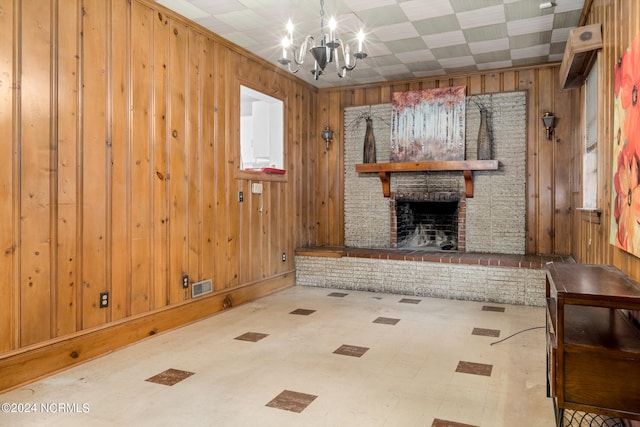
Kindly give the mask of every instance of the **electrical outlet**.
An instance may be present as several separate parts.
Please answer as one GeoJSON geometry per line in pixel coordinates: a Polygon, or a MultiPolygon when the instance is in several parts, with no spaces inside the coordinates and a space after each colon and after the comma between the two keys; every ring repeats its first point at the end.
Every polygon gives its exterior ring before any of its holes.
{"type": "Polygon", "coordinates": [[[282,252],[282,262],[286,262],[286,252],[282,252]]]}
{"type": "Polygon", "coordinates": [[[183,274],[182,279],[182,286],[184,289],[188,289],[189,285],[189,279],[187,274],[183,274]]]}
{"type": "Polygon", "coordinates": [[[100,308],[107,308],[109,304],[109,293],[107,292],[100,292],[100,296],[99,305],[100,308]]]}
{"type": "Polygon", "coordinates": [[[238,202],[242,203],[243,201],[243,193],[244,192],[240,191],[238,193],[238,202]]]}

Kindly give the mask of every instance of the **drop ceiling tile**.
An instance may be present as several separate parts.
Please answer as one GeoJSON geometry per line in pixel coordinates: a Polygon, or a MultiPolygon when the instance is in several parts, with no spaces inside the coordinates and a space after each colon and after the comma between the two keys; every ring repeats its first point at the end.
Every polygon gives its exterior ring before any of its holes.
{"type": "Polygon", "coordinates": [[[519,0],[505,5],[505,15],[507,20],[510,21],[520,20],[542,15],[549,15],[553,14],[554,10],[553,8],[541,10],[539,8],[539,4],[543,1],[523,0],[519,0]]]}
{"type": "Polygon", "coordinates": [[[440,59],[438,61],[444,69],[452,68],[467,67],[475,64],[475,60],[474,60],[473,56],[467,56],[463,57],[456,57],[440,59]]]}
{"type": "Polygon", "coordinates": [[[549,59],[548,56],[541,56],[539,57],[532,57],[520,59],[514,59],[512,60],[513,66],[517,67],[524,66],[534,65],[542,63],[548,62],[549,59]]]}
{"type": "Polygon", "coordinates": [[[447,15],[441,17],[416,21],[412,23],[421,36],[434,35],[434,34],[445,33],[461,29],[455,15],[447,15]]]}
{"type": "MultiPolygon", "coordinates": [[[[368,42],[366,39],[362,49],[371,57],[383,56],[392,54],[392,51],[383,43],[368,42]]],[[[362,63],[366,63],[369,59],[365,59],[362,63]]]]}
{"type": "Polygon", "coordinates": [[[560,54],[563,55],[566,46],[566,42],[562,42],[554,43],[552,42],[550,46],[550,55],[560,54]]]}
{"type": "Polygon", "coordinates": [[[477,42],[504,38],[508,37],[506,23],[502,23],[500,24],[492,25],[475,28],[465,29],[463,31],[466,39],[470,42],[477,42]]]}
{"type": "Polygon", "coordinates": [[[372,67],[380,67],[396,65],[400,64],[399,59],[394,55],[387,55],[381,56],[371,58],[371,61],[367,60],[367,64],[372,67]]]}
{"type": "Polygon", "coordinates": [[[551,62],[558,62],[562,61],[564,54],[562,53],[554,53],[549,55],[548,60],[551,62]]]}
{"type": "Polygon", "coordinates": [[[445,70],[443,68],[427,71],[420,71],[414,72],[414,76],[420,78],[435,76],[440,76],[445,74],[445,70]]]}
{"type": "Polygon", "coordinates": [[[429,61],[434,61],[435,57],[432,52],[428,49],[423,49],[425,50],[420,50],[408,52],[400,53],[395,55],[399,60],[405,63],[411,63],[429,61]]]}
{"type": "Polygon", "coordinates": [[[572,27],[576,25],[575,23],[579,21],[581,14],[581,10],[576,10],[560,13],[556,13],[554,17],[554,21],[553,28],[559,28],[572,27]]]}
{"type": "Polygon", "coordinates": [[[236,11],[243,9],[245,6],[236,0],[231,0],[217,1],[213,2],[210,0],[191,0],[191,2],[194,6],[199,8],[207,12],[212,15],[220,14],[225,13],[236,11]]]}
{"type": "Polygon", "coordinates": [[[455,74],[468,73],[477,71],[477,65],[468,65],[470,66],[454,67],[449,67],[445,69],[447,73],[455,74]]]}
{"type": "Polygon", "coordinates": [[[439,62],[434,60],[432,61],[423,61],[406,64],[408,69],[417,75],[419,72],[434,71],[442,70],[442,67],[439,62]]]}
{"type": "Polygon", "coordinates": [[[469,42],[469,50],[474,54],[478,54],[497,51],[506,50],[510,49],[509,40],[508,38],[501,38],[501,39],[481,41],[482,42],[469,42]]]}
{"type": "Polygon", "coordinates": [[[357,14],[364,23],[366,23],[367,28],[373,28],[407,22],[407,18],[402,9],[396,4],[393,5],[358,11],[357,14]]]}
{"type": "Polygon", "coordinates": [[[511,49],[520,49],[540,45],[545,44],[549,44],[551,41],[551,30],[546,32],[532,33],[511,37],[510,41],[510,45],[511,49]]]}
{"type": "Polygon", "coordinates": [[[506,60],[504,61],[493,62],[487,63],[478,63],[477,67],[479,71],[480,70],[490,70],[504,68],[512,67],[513,65],[512,61],[510,60],[506,60]]]}
{"type": "Polygon", "coordinates": [[[442,47],[458,45],[461,44],[466,43],[466,40],[462,31],[460,30],[432,35],[424,36],[423,35],[423,39],[427,45],[428,48],[433,49],[442,47]]]}
{"type": "Polygon", "coordinates": [[[263,26],[262,19],[257,13],[249,9],[246,9],[238,11],[216,15],[216,18],[226,23],[238,31],[245,31],[263,26]]]}
{"type": "Polygon", "coordinates": [[[512,60],[523,59],[531,57],[541,57],[549,55],[550,44],[543,44],[541,45],[533,46],[525,48],[519,49],[511,49],[511,56],[512,60]]]}
{"type": "Polygon", "coordinates": [[[394,0],[344,0],[344,3],[350,8],[355,11],[360,11],[369,9],[373,8],[377,8],[395,4],[397,2],[394,0]]]}
{"type": "Polygon", "coordinates": [[[432,49],[432,52],[436,59],[446,59],[456,57],[467,56],[471,56],[471,52],[467,44],[460,44],[458,45],[432,49]]]}
{"type": "Polygon", "coordinates": [[[224,37],[228,40],[241,46],[248,48],[254,47],[260,44],[260,43],[243,32],[238,32],[234,32],[226,33],[224,37]]]}
{"type": "Polygon", "coordinates": [[[377,71],[382,74],[385,75],[396,75],[409,73],[409,71],[406,65],[404,64],[394,64],[396,65],[391,65],[378,67],[377,71]]]}
{"type": "Polygon", "coordinates": [[[412,23],[408,22],[396,24],[375,28],[374,32],[379,39],[383,41],[390,41],[406,39],[411,38],[418,37],[419,35],[412,23]]]}
{"type": "Polygon", "coordinates": [[[573,10],[582,10],[584,4],[584,0],[555,0],[557,5],[555,8],[555,12],[560,13],[573,10]]]}
{"type": "Polygon", "coordinates": [[[233,32],[236,30],[231,26],[226,23],[221,21],[214,16],[211,16],[203,18],[196,19],[193,21],[206,28],[216,28],[216,34],[223,36],[227,33],[233,32]]]}
{"type": "Polygon", "coordinates": [[[503,0],[449,0],[455,12],[463,12],[475,9],[499,5],[503,5],[503,0]]]}
{"type": "Polygon", "coordinates": [[[208,12],[197,7],[191,3],[186,0],[155,0],[160,4],[166,7],[175,11],[181,15],[188,19],[197,19],[206,17],[210,15],[208,12]]]}
{"type": "Polygon", "coordinates": [[[430,0],[426,8],[424,0],[411,0],[400,3],[400,6],[409,20],[414,21],[421,20],[449,15],[452,15],[454,12],[449,0],[430,0]]]}
{"type": "MultiPolygon", "coordinates": [[[[344,13],[346,14],[337,15],[335,19],[337,23],[337,31],[345,41],[348,32],[350,39],[357,39],[357,33],[361,30],[366,31],[366,25],[356,14],[352,13],[344,13]]],[[[318,31],[319,33],[319,26],[318,31]]]]}
{"type": "Polygon", "coordinates": [[[394,41],[389,41],[385,43],[388,48],[397,55],[406,52],[424,50],[427,48],[426,44],[421,37],[417,37],[413,38],[394,41]]]}
{"type": "Polygon", "coordinates": [[[543,31],[551,31],[553,28],[553,15],[547,15],[507,22],[507,28],[509,36],[514,36],[533,33],[543,31]]]}
{"type": "Polygon", "coordinates": [[[473,28],[502,23],[506,22],[504,11],[504,6],[502,4],[494,6],[472,10],[467,12],[463,12],[456,14],[460,27],[464,29],[473,28]]]}
{"type": "Polygon", "coordinates": [[[570,31],[576,27],[571,27],[569,28],[561,28],[552,30],[551,37],[551,43],[566,43],[566,40],[567,42],[570,31]]]}
{"type": "Polygon", "coordinates": [[[475,59],[478,64],[484,64],[497,62],[504,61],[511,61],[511,55],[510,50],[502,50],[500,51],[494,51],[483,53],[473,55],[475,59]]]}

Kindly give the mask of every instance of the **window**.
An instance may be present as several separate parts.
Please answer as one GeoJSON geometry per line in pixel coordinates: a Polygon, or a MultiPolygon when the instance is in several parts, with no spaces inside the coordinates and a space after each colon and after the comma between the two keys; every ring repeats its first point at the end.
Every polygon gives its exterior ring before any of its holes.
{"type": "Polygon", "coordinates": [[[284,170],[283,115],[283,101],[252,89],[241,85],[240,90],[241,107],[240,122],[241,170],[257,171],[274,170],[284,170]]]}
{"type": "Polygon", "coordinates": [[[598,95],[598,60],[596,60],[589,73],[585,82],[584,111],[584,125],[583,164],[583,209],[589,209],[593,210],[597,209],[597,199],[598,173],[597,166],[598,162],[597,131],[598,95]]]}

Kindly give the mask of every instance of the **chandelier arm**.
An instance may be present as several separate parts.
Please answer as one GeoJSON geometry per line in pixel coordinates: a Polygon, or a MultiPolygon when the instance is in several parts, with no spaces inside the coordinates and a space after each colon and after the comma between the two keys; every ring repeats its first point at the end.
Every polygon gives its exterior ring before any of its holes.
{"type": "Polygon", "coordinates": [[[309,49],[315,47],[315,41],[312,36],[308,35],[300,46],[299,52],[296,52],[294,47],[294,52],[293,56],[295,61],[297,65],[303,65],[305,57],[309,49]]]}
{"type": "Polygon", "coordinates": [[[297,64],[296,68],[292,70],[291,63],[290,61],[287,65],[288,67],[288,71],[293,74],[295,74],[299,71],[300,67],[300,64],[297,64]]]}

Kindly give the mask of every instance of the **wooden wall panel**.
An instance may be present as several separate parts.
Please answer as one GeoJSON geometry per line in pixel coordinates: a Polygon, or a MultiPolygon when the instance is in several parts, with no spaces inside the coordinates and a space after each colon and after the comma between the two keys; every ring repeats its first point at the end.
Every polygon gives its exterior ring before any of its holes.
{"type": "Polygon", "coordinates": [[[168,112],[168,81],[169,39],[170,29],[168,19],[163,13],[154,11],[153,28],[153,48],[152,52],[153,64],[153,112],[152,119],[153,171],[153,248],[153,308],[161,308],[169,303],[169,210],[170,200],[168,196],[169,192],[169,146],[171,141],[167,118],[168,112]]]}
{"type": "Polygon", "coordinates": [[[15,110],[16,99],[19,93],[15,88],[17,84],[16,66],[18,62],[15,54],[20,52],[13,50],[13,42],[17,37],[16,33],[17,29],[14,25],[14,16],[18,13],[12,0],[0,0],[0,69],[0,133],[3,137],[0,147],[0,157],[4,165],[0,169],[0,218],[4,218],[0,223],[0,269],[3,273],[0,277],[0,325],[7,325],[0,329],[0,352],[9,351],[17,345],[17,336],[20,332],[17,319],[18,307],[17,296],[18,268],[13,268],[18,259],[16,242],[19,226],[16,221],[16,194],[17,180],[15,176],[18,170],[16,157],[18,149],[13,149],[16,142],[16,130],[19,125],[15,110]]]}
{"type": "Polygon", "coordinates": [[[50,5],[33,2],[22,2],[20,12],[23,18],[21,29],[22,48],[20,83],[20,100],[21,118],[19,130],[21,140],[20,147],[20,198],[20,239],[21,243],[20,262],[20,314],[21,328],[20,339],[21,345],[28,345],[50,338],[51,334],[52,299],[51,284],[52,268],[49,242],[54,231],[51,217],[53,197],[50,179],[53,157],[50,145],[52,134],[52,121],[49,113],[52,101],[50,88],[51,82],[51,25],[52,11],[50,5]]]}
{"type": "Polygon", "coordinates": [[[111,176],[108,164],[111,160],[111,143],[107,134],[107,81],[108,65],[107,60],[108,18],[111,14],[109,8],[110,4],[101,0],[88,0],[83,3],[83,33],[82,40],[83,66],[82,95],[83,99],[82,126],[82,175],[81,179],[82,229],[82,260],[81,264],[82,286],[82,319],[81,328],[89,328],[105,323],[107,319],[107,310],[99,310],[99,293],[110,290],[110,284],[107,280],[107,267],[108,263],[107,244],[108,233],[107,224],[111,219],[109,200],[110,189],[108,180],[111,176]]]}
{"type": "Polygon", "coordinates": [[[342,117],[345,107],[391,102],[391,94],[395,92],[460,85],[467,86],[467,94],[482,94],[523,90],[527,92],[527,195],[526,252],[532,254],[568,254],[570,250],[571,194],[567,184],[572,171],[570,139],[572,135],[573,110],[567,109],[575,104],[575,93],[560,90],[557,83],[559,68],[559,64],[441,77],[437,77],[385,83],[363,87],[340,87],[320,90],[317,103],[318,119],[315,129],[321,130],[328,123],[337,136],[327,152],[318,157],[321,163],[316,166],[319,183],[314,195],[317,208],[318,228],[316,233],[317,245],[340,245],[344,242],[342,197],[343,191],[343,165],[342,117]],[[541,125],[541,117],[545,111],[551,111],[562,117],[554,141],[548,141],[541,125]]]}
{"type": "Polygon", "coordinates": [[[112,184],[107,195],[110,201],[110,219],[109,257],[111,264],[108,269],[110,288],[110,307],[104,309],[113,320],[124,319],[132,313],[132,261],[131,218],[133,211],[131,204],[133,200],[130,190],[132,163],[132,145],[140,130],[136,127],[141,125],[138,110],[142,107],[138,93],[132,93],[131,77],[140,76],[141,64],[138,60],[129,73],[129,66],[132,62],[132,58],[144,55],[148,46],[149,36],[145,36],[146,26],[137,25],[144,8],[137,4],[133,5],[131,17],[126,6],[120,2],[111,2],[110,28],[118,22],[124,23],[122,31],[110,31],[108,40],[109,64],[108,83],[110,88],[108,106],[108,128],[111,153],[110,171],[112,184]],[[129,53],[128,44],[132,29],[131,20],[135,28],[133,35],[147,41],[132,47],[133,52],[129,53]]]}
{"type": "Polygon", "coordinates": [[[57,14],[57,29],[64,28],[66,31],[57,31],[57,73],[58,85],[56,89],[56,104],[54,108],[57,113],[57,156],[56,173],[57,214],[56,223],[58,245],[56,249],[56,277],[54,281],[56,289],[55,304],[55,336],[61,336],[77,331],[77,311],[79,286],[78,263],[78,245],[77,232],[78,224],[77,151],[77,144],[79,108],[78,96],[79,88],[78,83],[79,63],[77,57],[79,43],[80,5],[74,0],[65,0],[65,14],[57,14]]]}
{"type": "Polygon", "coordinates": [[[215,71],[214,52],[215,48],[214,42],[209,36],[203,40],[202,53],[202,60],[200,67],[202,100],[200,101],[201,109],[201,116],[199,124],[201,143],[201,193],[202,217],[201,232],[200,279],[216,278],[216,263],[217,255],[215,247],[215,233],[216,227],[215,208],[217,197],[215,183],[215,172],[217,168],[215,152],[215,100],[216,92],[214,75],[215,71]]]}
{"type": "Polygon", "coordinates": [[[181,286],[183,274],[187,274],[188,256],[187,238],[188,226],[187,206],[188,198],[188,179],[186,115],[187,109],[185,104],[187,95],[186,87],[188,75],[188,28],[179,21],[170,19],[168,79],[170,83],[167,119],[169,123],[169,170],[168,174],[169,184],[169,234],[170,238],[169,247],[169,303],[176,303],[184,299],[186,294],[181,286]]]}
{"type": "MultiPolygon", "coordinates": [[[[0,210],[0,243],[2,247],[0,293],[0,368],[5,384],[17,384],[31,374],[6,369],[10,357],[48,347],[53,337],[58,342],[103,334],[115,322],[119,325],[187,305],[202,306],[201,300],[191,301],[191,289],[182,289],[182,274],[187,274],[192,282],[212,278],[214,288],[208,313],[223,309],[222,299],[227,296],[240,302],[294,283],[294,249],[315,242],[317,206],[311,199],[317,182],[315,167],[319,153],[314,129],[318,90],[149,0],[44,0],[40,2],[0,0],[0,130],[5,137],[0,140],[0,210]],[[241,81],[286,100],[285,174],[285,180],[273,181],[262,175],[239,175],[239,85],[241,81]],[[99,308],[99,293],[109,292],[109,307],[99,308]],[[263,195],[251,195],[251,183],[263,183],[263,195]],[[244,191],[245,203],[238,203],[238,191],[244,191]]],[[[86,358],[82,356],[41,368],[38,372],[58,369],[86,358]]],[[[99,352],[113,349],[101,345],[99,352]]]]}

